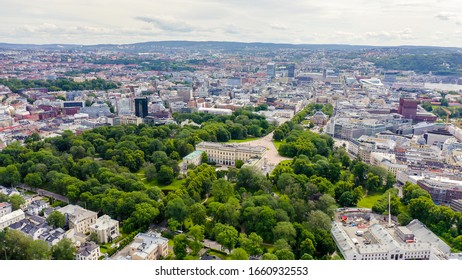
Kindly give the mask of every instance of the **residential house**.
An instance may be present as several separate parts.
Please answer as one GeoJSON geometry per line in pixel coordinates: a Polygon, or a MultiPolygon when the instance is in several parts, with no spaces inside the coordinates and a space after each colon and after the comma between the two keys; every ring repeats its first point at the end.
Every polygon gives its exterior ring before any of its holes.
{"type": "Polygon", "coordinates": [[[7,227],[25,218],[25,214],[21,209],[14,211],[5,215],[1,217],[0,218],[0,230],[2,230],[7,227]]]}
{"type": "Polygon", "coordinates": [[[57,210],[63,214],[66,218],[66,223],[70,229],[75,229],[76,232],[84,233],[85,234],[90,232],[90,226],[96,223],[97,217],[97,213],[92,211],[87,210],[79,206],[75,205],[68,205],[57,210]]]}
{"type": "Polygon", "coordinates": [[[96,223],[90,226],[90,232],[95,233],[97,234],[99,244],[100,243],[106,243],[110,242],[119,236],[119,222],[116,220],[111,219],[111,217],[107,215],[103,215],[96,220],[96,223]]]}
{"type": "Polygon", "coordinates": [[[76,255],[76,260],[98,260],[101,254],[100,249],[100,248],[96,243],[92,242],[87,242],[89,243],[85,243],[78,248],[76,255]]]}
{"type": "Polygon", "coordinates": [[[10,203],[6,202],[0,202],[0,217],[5,216],[7,214],[8,214],[12,212],[12,207],[10,203]]]}

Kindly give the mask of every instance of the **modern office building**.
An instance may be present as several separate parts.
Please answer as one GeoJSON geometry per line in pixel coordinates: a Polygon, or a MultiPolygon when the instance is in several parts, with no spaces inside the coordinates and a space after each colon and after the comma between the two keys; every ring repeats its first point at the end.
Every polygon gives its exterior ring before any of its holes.
{"type": "Polygon", "coordinates": [[[147,116],[148,114],[148,98],[146,97],[138,97],[136,98],[135,99],[135,115],[138,117],[143,118],[147,116]]]}
{"type": "Polygon", "coordinates": [[[286,68],[287,68],[288,76],[290,78],[294,78],[295,76],[295,64],[291,63],[292,64],[288,64],[286,68]]]}
{"type": "Polygon", "coordinates": [[[267,78],[270,79],[274,79],[276,75],[276,67],[275,63],[271,63],[273,62],[267,64],[267,78]]]}

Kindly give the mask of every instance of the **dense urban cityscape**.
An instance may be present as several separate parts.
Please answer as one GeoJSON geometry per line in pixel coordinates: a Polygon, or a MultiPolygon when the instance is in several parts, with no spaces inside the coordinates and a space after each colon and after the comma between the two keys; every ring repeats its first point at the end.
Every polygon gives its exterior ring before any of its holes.
{"type": "Polygon", "coordinates": [[[389,47],[174,41],[120,45],[28,45],[0,44],[0,259],[147,260],[338,260],[462,260],[462,49],[429,47],[389,47]]]}

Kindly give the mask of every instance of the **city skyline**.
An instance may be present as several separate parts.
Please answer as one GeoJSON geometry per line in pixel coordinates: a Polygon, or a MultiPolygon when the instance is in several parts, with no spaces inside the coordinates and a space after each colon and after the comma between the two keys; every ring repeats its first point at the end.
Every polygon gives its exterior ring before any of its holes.
{"type": "Polygon", "coordinates": [[[224,3],[217,0],[199,0],[192,3],[183,0],[155,1],[138,0],[129,2],[117,0],[113,1],[101,0],[96,3],[88,0],[81,0],[78,4],[68,0],[56,2],[48,0],[36,1],[32,3],[21,0],[17,1],[5,0],[0,15],[3,20],[0,30],[0,42],[10,43],[41,44],[59,43],[64,44],[101,44],[108,43],[123,44],[147,41],[181,40],[200,41],[225,41],[312,44],[342,44],[387,46],[406,45],[419,45],[457,47],[462,44],[462,13],[455,12],[460,5],[454,0],[447,1],[435,0],[406,1],[400,0],[370,2],[362,0],[356,0],[345,2],[336,0],[323,3],[289,0],[282,4],[272,0],[245,1],[241,0],[229,0],[224,3]]]}

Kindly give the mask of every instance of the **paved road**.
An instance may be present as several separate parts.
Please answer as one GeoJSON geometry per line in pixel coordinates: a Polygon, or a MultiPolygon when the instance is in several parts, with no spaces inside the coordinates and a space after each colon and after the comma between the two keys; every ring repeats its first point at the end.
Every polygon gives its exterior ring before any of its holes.
{"type": "Polygon", "coordinates": [[[35,189],[31,187],[24,184],[18,185],[18,187],[29,191],[35,192],[39,195],[51,198],[64,202],[69,203],[69,199],[66,197],[62,195],[58,194],[48,191],[41,189],[35,189]]]}
{"type": "Polygon", "coordinates": [[[265,155],[266,159],[267,165],[266,173],[271,173],[277,164],[284,160],[288,160],[292,159],[290,158],[283,157],[279,155],[277,150],[272,141],[273,137],[273,132],[271,132],[271,133],[257,140],[242,143],[241,145],[250,146],[263,146],[267,148],[267,151],[265,155]]]}

